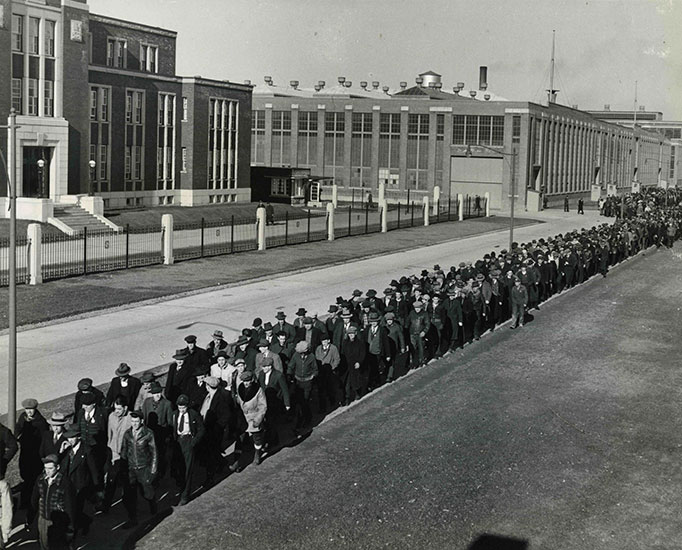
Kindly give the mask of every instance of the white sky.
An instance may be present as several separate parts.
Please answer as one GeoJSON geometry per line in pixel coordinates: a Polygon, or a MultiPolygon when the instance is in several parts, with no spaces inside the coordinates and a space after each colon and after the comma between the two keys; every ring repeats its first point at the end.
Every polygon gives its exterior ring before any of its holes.
{"type": "Polygon", "coordinates": [[[312,87],[319,79],[334,85],[338,76],[344,76],[356,85],[362,80],[378,80],[394,89],[402,79],[412,85],[417,74],[430,69],[443,75],[444,89],[448,90],[460,80],[473,89],[478,86],[478,66],[488,65],[489,90],[509,99],[544,102],[548,86],[552,28],[557,30],[555,87],[560,89],[559,102],[587,109],[600,109],[608,102],[612,110],[633,108],[635,81],[638,80],[638,104],[662,112],[667,120],[682,120],[682,0],[190,0],[89,0],[92,12],[135,21],[178,31],[177,50],[177,73],[183,75],[261,83],[266,74],[282,85],[298,79],[303,87],[312,87]]]}

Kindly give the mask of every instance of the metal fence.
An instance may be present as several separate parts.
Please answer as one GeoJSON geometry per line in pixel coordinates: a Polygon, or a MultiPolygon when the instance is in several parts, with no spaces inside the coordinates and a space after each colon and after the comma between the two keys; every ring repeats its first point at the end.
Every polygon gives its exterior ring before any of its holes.
{"type": "Polygon", "coordinates": [[[486,214],[487,202],[486,198],[477,195],[473,197],[467,195],[464,199],[463,206],[463,215],[464,219],[467,219],[481,217],[485,217],[486,214]]]}
{"type": "Polygon", "coordinates": [[[207,221],[203,218],[197,223],[176,224],[173,229],[173,237],[174,259],[178,261],[258,249],[257,236],[257,224],[252,218],[244,219],[237,219],[233,216],[224,220],[207,221]]]}
{"type": "Polygon", "coordinates": [[[267,220],[265,231],[266,247],[269,248],[280,246],[325,240],[328,238],[327,229],[327,213],[312,212],[309,208],[307,211],[303,211],[296,213],[285,212],[283,215],[279,215],[267,220]]]}
{"type": "Polygon", "coordinates": [[[42,276],[44,280],[58,279],[66,277],[162,263],[163,229],[157,226],[153,227],[130,229],[128,226],[119,232],[113,230],[89,231],[85,228],[80,232],[72,236],[61,234],[43,234],[41,250],[42,276]]]}
{"type": "Polygon", "coordinates": [[[363,208],[358,207],[354,208],[352,204],[337,209],[334,222],[334,237],[337,238],[352,236],[362,235],[381,231],[381,209],[376,207],[370,208],[369,204],[365,203],[363,208]]]}
{"type": "MultiPolygon", "coordinates": [[[[29,253],[31,242],[26,235],[16,235],[16,275],[15,280],[17,284],[29,283],[29,253]]],[[[0,286],[9,286],[9,268],[10,250],[8,237],[0,239],[0,286]]]]}

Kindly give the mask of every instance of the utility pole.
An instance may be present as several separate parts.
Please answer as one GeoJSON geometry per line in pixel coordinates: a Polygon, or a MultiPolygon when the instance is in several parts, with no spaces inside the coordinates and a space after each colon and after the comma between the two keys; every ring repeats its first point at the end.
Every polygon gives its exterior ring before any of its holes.
{"type": "Polygon", "coordinates": [[[510,253],[512,250],[513,237],[514,225],[514,213],[515,201],[516,187],[515,183],[516,169],[517,152],[516,149],[512,149],[511,166],[511,177],[510,188],[511,192],[510,215],[509,249],[510,253]]]}

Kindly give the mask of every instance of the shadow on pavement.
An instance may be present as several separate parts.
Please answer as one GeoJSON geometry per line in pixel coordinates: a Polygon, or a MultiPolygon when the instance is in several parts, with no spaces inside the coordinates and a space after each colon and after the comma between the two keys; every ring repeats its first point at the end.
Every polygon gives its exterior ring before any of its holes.
{"type": "Polygon", "coordinates": [[[529,546],[528,541],[520,539],[494,535],[485,534],[480,536],[473,542],[469,545],[467,550],[527,550],[529,546]]]}

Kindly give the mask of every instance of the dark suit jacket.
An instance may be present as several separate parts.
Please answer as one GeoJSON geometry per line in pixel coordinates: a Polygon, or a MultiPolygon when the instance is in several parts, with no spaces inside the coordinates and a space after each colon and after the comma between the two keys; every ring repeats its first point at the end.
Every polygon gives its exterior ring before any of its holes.
{"type": "MultiPolygon", "coordinates": [[[[322,334],[320,330],[312,326],[311,331],[311,340],[309,349],[313,354],[321,342],[322,334]]],[[[306,333],[305,326],[301,328],[297,329],[297,332],[295,342],[304,341],[306,340],[306,333]]]]}
{"type": "Polygon", "coordinates": [[[175,362],[170,365],[165,390],[165,397],[174,405],[179,395],[189,392],[189,383],[195,383],[191,366],[185,362],[179,370],[175,362]]]}
{"type": "Polygon", "coordinates": [[[184,352],[188,353],[188,357],[184,360],[184,364],[190,367],[192,374],[201,371],[207,370],[210,366],[211,361],[209,355],[205,349],[196,346],[191,354],[188,348],[184,348],[184,352]]]}
{"type": "Polygon", "coordinates": [[[42,434],[42,438],[39,450],[40,457],[43,458],[51,454],[57,455],[61,461],[62,455],[60,452],[63,443],[67,441],[67,440],[62,433],[55,444],[52,430],[50,430],[42,434]]]}
{"type": "Polygon", "coordinates": [[[273,330],[276,337],[277,332],[282,331],[287,334],[287,343],[294,341],[296,335],[296,331],[295,327],[291,324],[285,321],[281,327],[277,321],[273,322],[273,330]]]}
{"type": "MultiPolygon", "coordinates": [[[[385,326],[379,326],[377,327],[380,346],[380,351],[379,356],[387,357],[390,356],[390,349],[391,351],[390,343],[388,340],[388,332],[385,326]]],[[[368,326],[363,332],[363,339],[367,344],[367,353],[370,354],[369,347],[369,337],[371,326],[368,326]]]]}
{"type": "Polygon", "coordinates": [[[232,441],[232,435],[236,417],[235,414],[235,405],[231,393],[224,389],[219,387],[214,395],[204,420],[204,424],[206,432],[206,441],[214,445],[218,445],[221,451],[225,449],[232,441]]]}
{"type": "Polygon", "coordinates": [[[16,439],[11,431],[5,425],[0,424],[0,480],[3,480],[5,476],[7,466],[18,450],[18,445],[16,439]]]}
{"type": "Polygon", "coordinates": [[[87,421],[85,415],[85,410],[81,409],[78,414],[75,422],[79,427],[81,435],[81,442],[87,446],[93,447],[97,446],[101,448],[106,447],[107,441],[107,434],[108,416],[102,407],[96,406],[92,421],[87,421]]]}
{"type": "MultiPolygon", "coordinates": [[[[123,395],[121,381],[120,377],[117,376],[112,379],[106,396],[105,403],[106,408],[110,410],[113,409],[115,400],[119,395],[123,395]]],[[[129,375],[128,380],[127,406],[130,411],[134,410],[134,406],[138,395],[142,385],[141,380],[129,375]]]]}
{"type": "Polygon", "coordinates": [[[66,475],[70,481],[76,493],[94,486],[98,479],[98,470],[93,456],[88,447],[81,441],[78,451],[72,456],[71,449],[67,450],[62,457],[60,465],[60,471],[66,475]]]}
{"type": "MultiPolygon", "coordinates": [[[[205,436],[205,427],[201,415],[196,411],[190,408],[188,410],[190,426],[190,431],[193,437],[193,441],[192,445],[195,446],[205,436]]],[[[177,441],[178,435],[178,425],[179,411],[177,410],[173,412],[173,436],[177,441]]]]}
{"type": "Polygon", "coordinates": [[[188,394],[187,394],[190,399],[190,407],[198,412],[207,394],[207,391],[204,384],[199,384],[195,381],[189,383],[188,386],[188,394]]]}
{"type": "Polygon", "coordinates": [[[265,393],[269,411],[272,408],[281,408],[282,402],[286,407],[290,407],[290,398],[288,386],[284,375],[273,369],[270,374],[267,386],[265,383],[265,373],[261,371],[258,376],[258,383],[265,393]]]}
{"type": "Polygon", "coordinates": [[[101,405],[104,403],[104,396],[103,392],[93,386],[89,390],[83,391],[80,390],[76,393],[74,403],[74,418],[82,408],[82,400],[83,396],[87,393],[91,393],[95,395],[96,399],[96,404],[101,405]]]}

